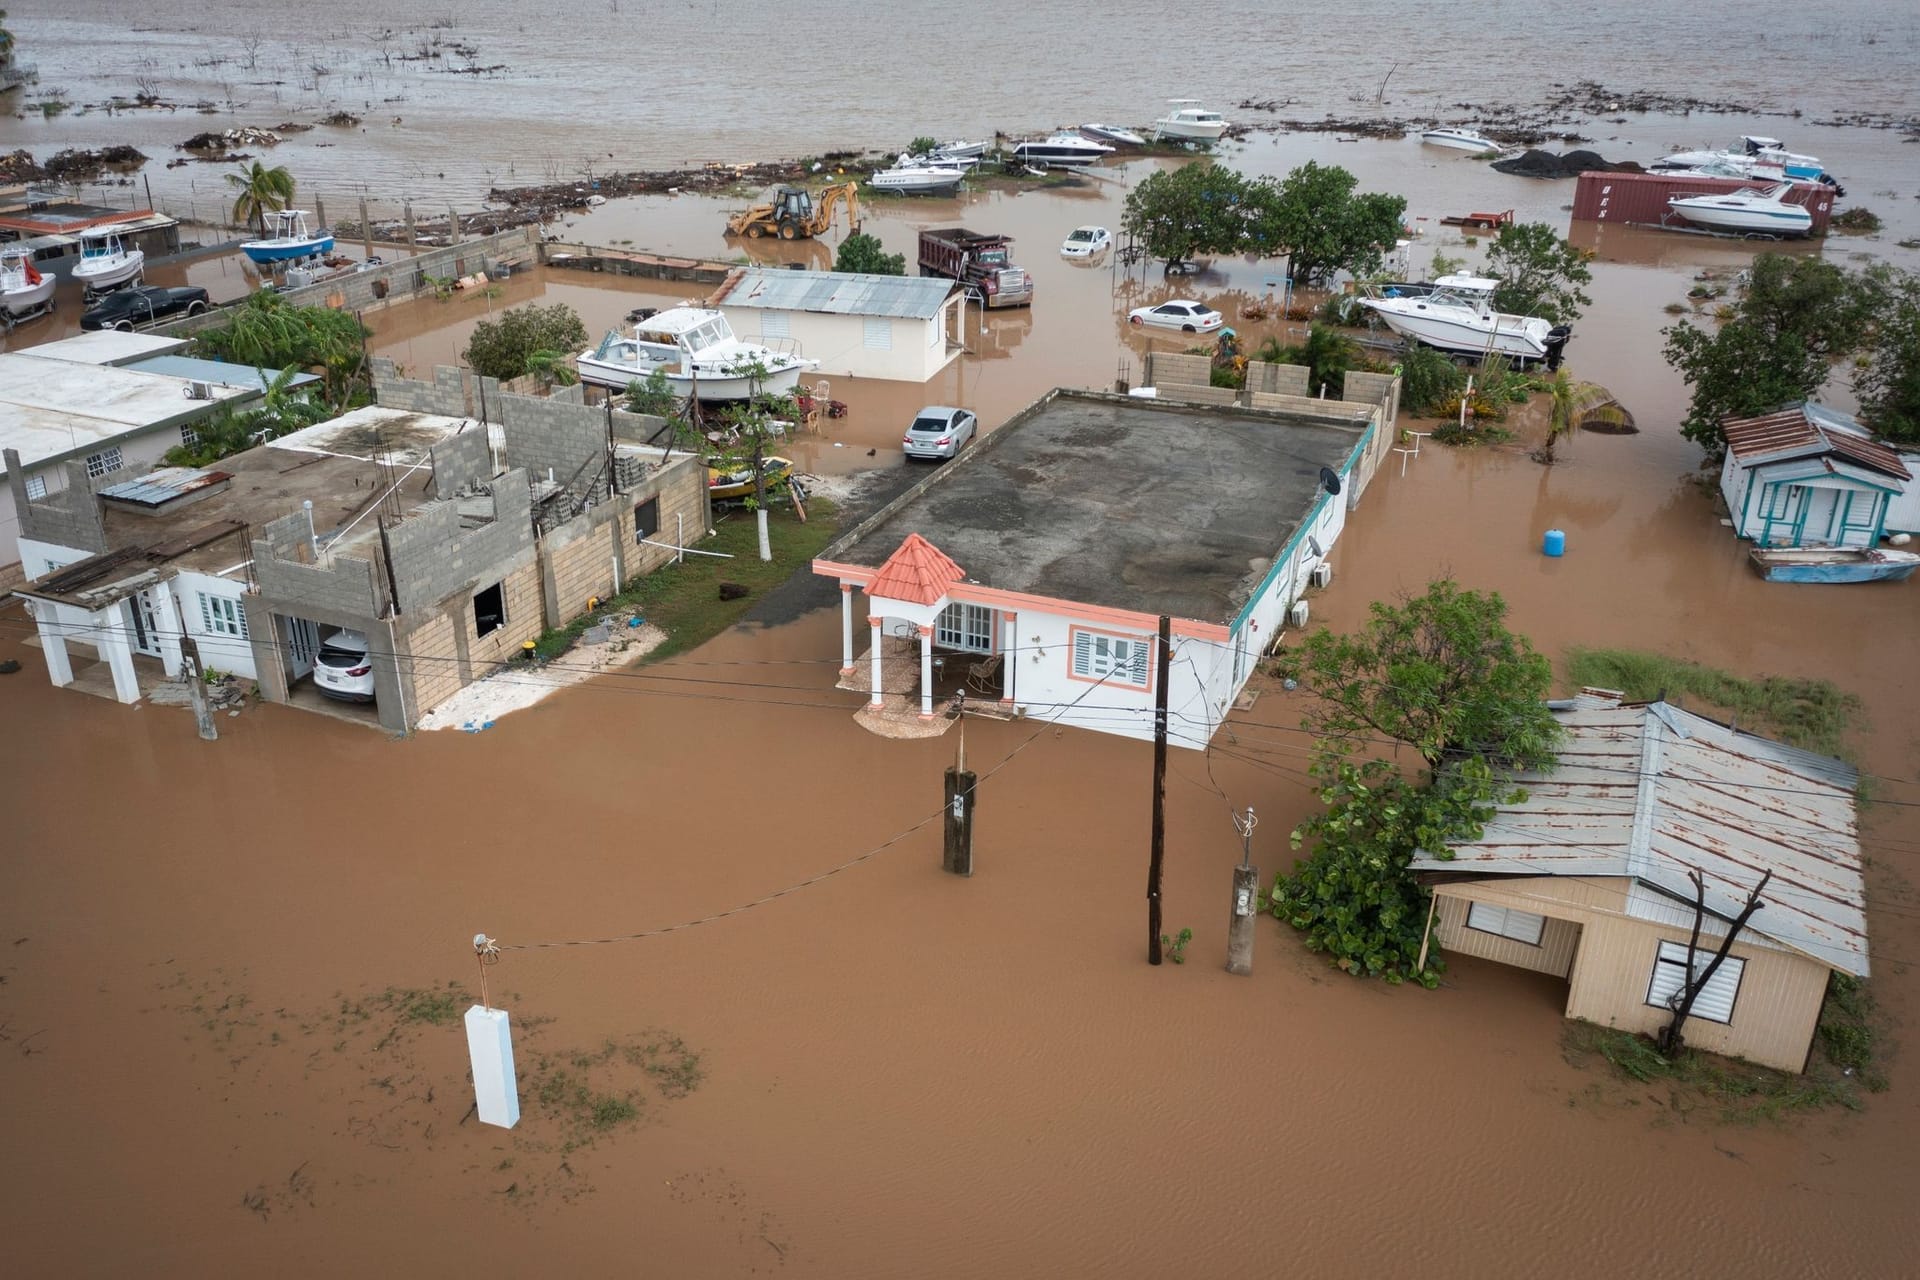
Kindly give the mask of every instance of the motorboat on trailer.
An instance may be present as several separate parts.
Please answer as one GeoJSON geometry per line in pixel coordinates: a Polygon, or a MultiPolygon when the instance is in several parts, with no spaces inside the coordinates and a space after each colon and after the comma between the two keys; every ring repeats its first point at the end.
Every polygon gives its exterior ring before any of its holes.
{"type": "Polygon", "coordinates": [[[1133,147],[1144,146],[1147,140],[1137,132],[1116,125],[1100,123],[1088,123],[1080,126],[1079,130],[1082,134],[1100,142],[1133,147]]]}
{"type": "Polygon", "coordinates": [[[87,293],[98,293],[138,280],[144,273],[144,252],[136,247],[129,247],[117,232],[110,230],[89,230],[81,232],[81,256],[72,269],[72,277],[82,284],[87,293]]]}
{"type": "Polygon", "coordinates": [[[54,271],[41,271],[34,263],[30,252],[24,248],[10,247],[0,251],[0,319],[9,327],[17,321],[32,317],[48,310],[58,281],[54,271]]]}
{"type": "Polygon", "coordinates": [[[269,235],[265,239],[243,242],[240,247],[247,257],[256,264],[268,265],[320,256],[332,250],[335,243],[333,235],[325,229],[309,230],[306,212],[298,210],[280,210],[265,214],[269,235]]]}
{"type": "Polygon", "coordinates": [[[1011,150],[1015,159],[1030,165],[1050,167],[1081,167],[1091,165],[1116,151],[1113,146],[1093,141],[1076,133],[1059,132],[1039,140],[1027,140],[1019,143],[1011,150]]]}
{"type": "Polygon", "coordinates": [[[870,174],[869,183],[875,190],[906,194],[949,194],[957,190],[966,175],[965,169],[914,157],[904,157],[893,166],[870,174]]]}
{"type": "Polygon", "coordinates": [[[1154,121],[1154,139],[1164,141],[1189,141],[1212,142],[1222,137],[1228,127],[1228,122],[1216,112],[1204,109],[1198,99],[1182,98],[1169,100],[1170,112],[1154,121]]]}
{"type": "Polygon", "coordinates": [[[1801,205],[1790,203],[1785,199],[1795,184],[1783,182],[1764,189],[1751,188],[1728,192],[1670,197],[1667,203],[1671,211],[1700,226],[1713,230],[1743,235],[1798,237],[1809,233],[1812,226],[1812,213],[1801,205]]]}
{"type": "Polygon", "coordinates": [[[1571,326],[1554,324],[1549,320],[1500,312],[1493,307],[1492,296],[1498,282],[1480,277],[1444,277],[1425,292],[1417,292],[1420,286],[1386,286],[1359,300],[1362,307],[1375,313],[1391,330],[1406,340],[1456,354],[1480,358],[1497,355],[1525,363],[1544,362],[1549,369],[1557,369],[1572,333],[1571,326]]]}
{"type": "Polygon", "coordinates": [[[726,317],[720,311],[684,306],[662,310],[636,322],[630,335],[611,330],[598,347],[581,353],[576,360],[581,381],[620,391],[660,371],[674,395],[708,401],[746,400],[756,395],[780,395],[794,390],[802,373],[817,367],[817,361],[737,339],[726,317]]]}
{"type": "Polygon", "coordinates": [[[1477,153],[1495,152],[1503,150],[1501,144],[1473,130],[1456,127],[1437,127],[1421,133],[1421,141],[1427,144],[1477,153]]]}

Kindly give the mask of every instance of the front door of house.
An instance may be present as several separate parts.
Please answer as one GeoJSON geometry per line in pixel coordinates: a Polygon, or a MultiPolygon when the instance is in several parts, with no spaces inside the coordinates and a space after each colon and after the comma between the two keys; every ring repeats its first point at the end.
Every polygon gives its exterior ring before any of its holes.
{"type": "Polygon", "coordinates": [[[296,681],[310,674],[314,669],[319,641],[317,624],[309,620],[295,617],[284,618],[286,626],[290,681],[296,681]]]}
{"type": "Polygon", "coordinates": [[[135,652],[149,656],[160,657],[161,653],[153,604],[149,591],[139,591],[126,602],[132,630],[132,647],[135,652]]]}

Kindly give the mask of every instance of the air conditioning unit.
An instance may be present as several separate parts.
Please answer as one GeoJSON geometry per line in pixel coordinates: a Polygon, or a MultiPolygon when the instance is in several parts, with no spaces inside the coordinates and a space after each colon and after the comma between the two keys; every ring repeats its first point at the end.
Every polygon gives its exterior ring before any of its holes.
{"type": "Polygon", "coordinates": [[[1307,600],[1301,599],[1294,602],[1288,611],[1288,620],[1290,625],[1296,628],[1305,627],[1310,615],[1310,606],[1307,600]]]}
{"type": "Polygon", "coordinates": [[[190,400],[208,401],[214,399],[214,391],[211,383],[197,380],[192,380],[187,383],[183,389],[183,395],[190,400]]]}
{"type": "Polygon", "coordinates": [[[1311,572],[1310,578],[1312,585],[1319,589],[1329,586],[1333,576],[1332,566],[1324,561],[1314,566],[1311,572]]]}

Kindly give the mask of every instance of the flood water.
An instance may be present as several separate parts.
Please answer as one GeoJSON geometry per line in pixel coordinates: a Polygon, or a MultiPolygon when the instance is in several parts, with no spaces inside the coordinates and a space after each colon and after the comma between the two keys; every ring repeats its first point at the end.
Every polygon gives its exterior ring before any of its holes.
{"type": "MultiPolygon", "coordinates": [[[[937,825],[812,886],[707,924],[633,942],[508,952],[487,981],[514,1019],[527,1117],[513,1134],[475,1125],[460,1030],[365,1012],[386,991],[478,982],[468,939],[480,929],[510,944],[612,938],[706,917],[835,868],[929,818],[956,741],[883,741],[852,723],[857,698],[835,691],[840,621],[830,609],[775,628],[742,628],[669,663],[593,679],[483,732],[399,740],[284,707],[252,707],[202,745],[186,712],[52,690],[19,609],[0,607],[0,655],[24,664],[0,689],[0,1229],[18,1275],[275,1273],[896,1276],[1259,1274],[1906,1276],[1920,1270],[1908,1209],[1920,1081],[1911,1047],[1920,957],[1920,681],[1909,658],[1915,584],[1796,590],[1759,583],[1689,476],[1698,455],[1675,431],[1686,392],[1659,357],[1659,328],[1698,270],[1738,270],[1748,249],[1611,229],[1596,245],[1594,299],[1568,353],[1575,375],[1614,387],[1643,431],[1574,439],[1550,470],[1512,446],[1390,459],[1350,521],[1313,614],[1337,627],[1443,573],[1507,596],[1516,627],[1556,657],[1571,643],[1655,649],[1739,671],[1825,676],[1867,701],[1854,746],[1885,800],[1864,814],[1875,991],[1891,1022],[1890,1090],[1852,1113],[1731,1127],[1561,1057],[1562,982],[1460,958],[1436,993],[1349,981],[1263,920],[1250,979],[1221,971],[1230,870],[1240,853],[1228,811],[1254,804],[1263,881],[1288,861],[1286,831],[1311,811],[1299,706],[1275,687],[1234,718],[1211,756],[1176,751],[1169,776],[1166,925],[1196,931],[1185,966],[1142,963],[1150,747],[1071,730],[970,722],[966,751],[982,782],[973,878],[942,874],[937,825]],[[584,1144],[536,1105],[565,1070],[643,1095],[640,1117],[584,1144]],[[679,1098],[642,1070],[574,1065],[667,1035],[699,1054],[704,1079],[679,1098]],[[1565,559],[1537,554],[1546,527],[1568,532],[1565,559]]],[[[1264,291],[1271,264],[1225,261],[1194,281],[1064,264],[1052,250],[1078,222],[1112,225],[1141,161],[1084,190],[872,205],[867,228],[909,254],[918,225],[954,221],[1012,232],[1040,291],[1033,311],[972,319],[970,351],[925,387],[836,380],[851,414],[792,444],[809,470],[897,468],[900,419],[924,401],[968,404],[992,427],[1049,387],[1137,378],[1146,343],[1124,311],[1177,290],[1237,308],[1264,291]]],[[[1563,226],[1572,186],[1510,179],[1416,145],[1285,137],[1250,142],[1234,163],[1272,173],[1317,156],[1414,199],[1415,260],[1469,249],[1440,215],[1498,207],[1563,226]]],[[[422,375],[492,310],[529,301],[572,303],[596,334],[634,306],[688,293],[543,269],[478,292],[369,312],[373,347],[422,375]]],[[[1914,266],[1916,151],[1882,131],[1820,130],[1815,149],[1890,220],[1880,237],[1825,246],[1914,266]]],[[[719,200],[662,197],[611,204],[563,229],[568,238],[727,259],[719,200]]],[[[1254,91],[1294,44],[1263,34],[1226,74],[1177,46],[1141,97],[1254,91]]],[[[1807,56],[1879,58],[1905,27],[1840,4],[1807,56]]],[[[1087,100],[1041,76],[1019,117],[1121,115],[1111,76],[1087,100]]],[[[821,112],[851,136],[899,133],[912,110],[877,87],[867,117],[841,98],[821,112]]],[[[1328,34],[1390,61],[1414,5],[1381,5],[1380,21],[1328,34]]],[[[1636,123],[1634,146],[1765,125],[1719,119],[1636,123]]],[[[610,40],[593,50],[637,110],[654,102],[610,40]]],[[[1728,93],[1775,80],[1730,56],[1699,64],[1728,93]]],[[[664,59],[689,86],[746,74],[745,63],[664,59]]],[[[698,2],[660,24],[670,45],[715,18],[698,2]]],[[[1651,38],[1623,20],[1596,76],[1651,38]]],[[[1118,4],[1108,25],[1145,44],[1144,9],[1118,4]]],[[[830,76],[873,65],[864,42],[842,42],[830,76]]],[[[797,53],[823,37],[806,21],[790,23],[797,53]]],[[[1714,35],[1759,49],[1721,12],[1714,35]]],[[[640,26],[639,4],[591,13],[640,26]]],[[[79,2],[47,27],[101,18],[79,2]]],[[[1792,29],[1804,11],[1759,6],[1792,29]]],[[[1236,324],[1252,346],[1273,323],[1236,324]]]]}

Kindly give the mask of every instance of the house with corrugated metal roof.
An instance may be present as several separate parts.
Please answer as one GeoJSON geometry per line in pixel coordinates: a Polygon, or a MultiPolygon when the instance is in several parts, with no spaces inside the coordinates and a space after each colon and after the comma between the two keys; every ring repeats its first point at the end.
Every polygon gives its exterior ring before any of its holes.
{"type": "Polygon", "coordinates": [[[946,278],[749,268],[729,280],[709,301],[724,313],[738,336],[797,353],[816,362],[821,375],[926,382],[962,352],[965,294],[946,278]]]}
{"type": "MultiPolygon", "coordinates": [[[[1673,1018],[1673,1006],[1689,978],[1689,938],[1696,922],[1696,874],[1704,891],[1693,973],[1701,974],[1753,890],[1771,873],[1756,911],[1697,997],[1684,1033],[1689,1045],[1787,1071],[1804,1070],[1831,973],[1868,976],[1868,951],[1861,855],[1856,832],[1856,772],[1842,762],[1744,732],[1663,702],[1624,705],[1617,694],[1590,689],[1554,710],[1566,733],[1557,769],[1517,778],[1526,799],[1499,807],[1479,839],[1414,857],[1412,868],[1433,889],[1429,936],[1450,953],[1531,969],[1567,982],[1566,1016],[1630,1032],[1654,1034],[1673,1018]]],[[[1453,971],[1460,986],[1474,982],[1472,965],[1453,971]]]]}
{"type": "Polygon", "coordinates": [[[1911,460],[1873,437],[1854,418],[1826,406],[1809,401],[1769,414],[1720,422],[1727,444],[1720,488],[1738,535],[1762,546],[1871,548],[1886,534],[1920,530],[1920,488],[1915,487],[1911,460]]]}

